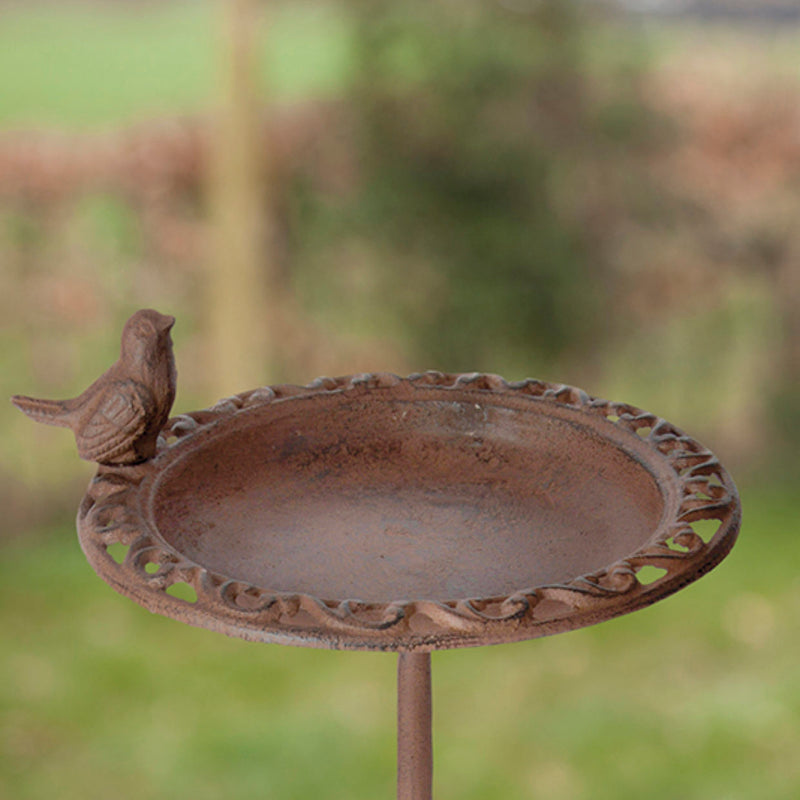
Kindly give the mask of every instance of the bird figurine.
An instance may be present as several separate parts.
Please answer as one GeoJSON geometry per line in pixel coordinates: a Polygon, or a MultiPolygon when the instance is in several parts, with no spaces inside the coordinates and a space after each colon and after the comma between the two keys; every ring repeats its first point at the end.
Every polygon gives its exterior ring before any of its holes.
{"type": "Polygon", "coordinates": [[[47,424],[70,428],[75,436],[79,456],[85,460],[113,466],[137,464],[155,456],[158,435],[168,418],[176,393],[176,372],[170,331],[175,321],[174,317],[161,314],[150,309],[136,311],[123,328],[120,359],[76,398],[58,401],[39,399],[18,395],[11,398],[13,404],[34,420],[47,424]]]}

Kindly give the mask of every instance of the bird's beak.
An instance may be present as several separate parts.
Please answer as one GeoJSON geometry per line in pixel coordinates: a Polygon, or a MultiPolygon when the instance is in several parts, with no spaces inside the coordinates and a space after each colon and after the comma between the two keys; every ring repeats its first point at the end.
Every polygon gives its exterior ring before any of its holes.
{"type": "Polygon", "coordinates": [[[163,332],[167,332],[171,330],[171,329],[175,323],[175,317],[167,315],[162,315],[160,322],[160,327],[163,332]]]}

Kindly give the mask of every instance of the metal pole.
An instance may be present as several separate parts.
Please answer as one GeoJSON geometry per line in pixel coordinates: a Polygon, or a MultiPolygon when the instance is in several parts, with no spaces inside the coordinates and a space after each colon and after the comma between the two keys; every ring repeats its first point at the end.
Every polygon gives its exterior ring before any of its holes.
{"type": "Polygon", "coordinates": [[[414,653],[400,652],[398,663],[398,732],[397,743],[398,761],[397,800],[432,800],[432,771],[431,686],[430,653],[414,653]]]}

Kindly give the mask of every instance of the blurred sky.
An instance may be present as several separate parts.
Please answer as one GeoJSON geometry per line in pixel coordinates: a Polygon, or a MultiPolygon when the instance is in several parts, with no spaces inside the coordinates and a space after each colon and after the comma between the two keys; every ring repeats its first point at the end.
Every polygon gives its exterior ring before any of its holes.
{"type": "Polygon", "coordinates": [[[611,0],[622,7],[637,13],[688,18],[700,18],[747,22],[752,21],[766,21],[781,22],[800,21],[800,7],[795,3],[784,0],[611,0]]]}

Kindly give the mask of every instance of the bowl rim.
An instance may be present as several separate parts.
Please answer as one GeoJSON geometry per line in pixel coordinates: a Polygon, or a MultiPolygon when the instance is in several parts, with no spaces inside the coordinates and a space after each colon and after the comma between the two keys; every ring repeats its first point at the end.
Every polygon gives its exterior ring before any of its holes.
{"type": "Polygon", "coordinates": [[[741,520],[740,498],[732,478],[711,451],[662,418],[625,403],[609,402],[570,386],[532,379],[510,382],[492,374],[424,372],[401,378],[389,372],[317,379],[309,384],[263,387],[225,398],[210,408],[173,417],[161,432],[156,458],[135,466],[100,466],[79,508],[77,522],[80,544],[96,573],[116,590],[151,611],[191,624],[249,640],[338,649],[424,651],[518,641],[588,626],[647,606],[681,589],[713,568],[727,555],[737,538],[741,520]],[[191,560],[164,539],[151,517],[151,500],[159,475],[179,458],[187,458],[193,449],[225,432],[226,422],[255,410],[292,403],[316,396],[355,398],[368,402],[407,396],[418,400],[467,397],[480,402],[572,418],[636,459],[652,475],[665,503],[662,518],[655,531],[642,533],[643,547],[595,571],[561,583],[521,587],[508,595],[452,600],[407,599],[390,602],[365,602],[354,599],[323,599],[309,594],[276,592],[218,573],[191,560]],[[707,520],[720,523],[712,536],[704,538],[691,524],[707,520]],[[637,576],[644,567],[655,567],[663,574],[648,583],[637,576]],[[178,584],[188,584],[195,596],[188,600],[172,594],[178,584]],[[116,544],[128,548],[120,564],[108,549],[116,544]]]}

